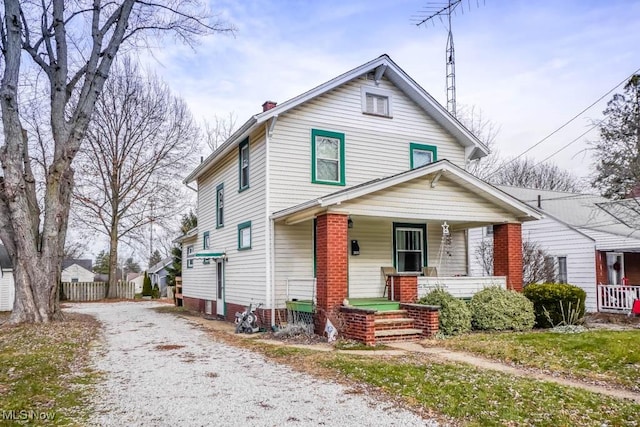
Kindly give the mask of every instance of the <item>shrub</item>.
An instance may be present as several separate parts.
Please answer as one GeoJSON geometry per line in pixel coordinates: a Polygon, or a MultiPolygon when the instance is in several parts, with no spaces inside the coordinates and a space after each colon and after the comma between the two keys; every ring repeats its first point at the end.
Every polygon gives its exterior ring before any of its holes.
{"type": "Polygon", "coordinates": [[[525,296],[533,302],[536,322],[536,326],[544,328],[553,327],[559,325],[569,325],[582,322],[585,312],[585,306],[586,292],[579,287],[567,284],[549,283],[531,284],[525,287],[523,292],[525,296]]]}
{"type": "Polygon", "coordinates": [[[437,289],[432,291],[417,302],[420,304],[440,306],[439,315],[439,328],[441,333],[447,336],[452,336],[467,332],[471,329],[471,312],[465,302],[454,297],[446,291],[442,289],[437,289]]]}
{"type": "Polygon", "coordinates": [[[154,284],[152,291],[152,295],[151,295],[153,299],[159,299],[160,297],[160,290],[157,284],[154,284]]]}
{"type": "Polygon", "coordinates": [[[470,305],[472,316],[472,328],[479,330],[512,330],[519,331],[528,330],[533,327],[535,320],[533,303],[522,294],[511,290],[507,290],[497,287],[489,287],[475,294],[471,300],[470,305]]]}
{"type": "Polygon", "coordinates": [[[142,294],[140,293],[135,293],[134,295],[134,299],[142,299],[142,294]]]}
{"type": "Polygon", "coordinates": [[[152,291],[153,291],[151,283],[151,280],[147,273],[148,272],[145,272],[144,277],[142,291],[142,295],[145,296],[152,296],[152,291]]]}

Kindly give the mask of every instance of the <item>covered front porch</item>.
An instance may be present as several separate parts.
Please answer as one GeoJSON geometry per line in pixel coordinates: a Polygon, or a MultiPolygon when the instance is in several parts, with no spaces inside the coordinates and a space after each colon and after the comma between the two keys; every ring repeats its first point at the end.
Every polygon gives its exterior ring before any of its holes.
{"type": "MultiPolygon", "coordinates": [[[[276,225],[276,248],[287,248],[287,240],[296,246],[300,257],[311,256],[306,262],[313,267],[305,277],[288,274],[298,257],[276,258],[276,275],[283,279],[276,286],[284,284],[284,292],[279,292],[289,307],[313,311],[317,332],[323,331],[326,318],[337,324],[345,335],[354,335],[354,324],[368,323],[383,325],[395,323],[389,319],[375,319],[383,311],[412,313],[414,329],[421,335],[433,334],[434,315],[437,332],[437,310],[415,307],[415,301],[437,285],[460,297],[470,297],[474,291],[492,284],[518,290],[522,289],[521,222],[541,217],[537,212],[446,161],[441,162],[328,195],[273,215],[276,225]],[[494,225],[494,269],[496,277],[469,277],[466,229],[494,225]],[[311,238],[304,242],[296,239],[305,234],[311,238]]],[[[390,331],[378,335],[386,340],[395,339],[390,331]]]]}

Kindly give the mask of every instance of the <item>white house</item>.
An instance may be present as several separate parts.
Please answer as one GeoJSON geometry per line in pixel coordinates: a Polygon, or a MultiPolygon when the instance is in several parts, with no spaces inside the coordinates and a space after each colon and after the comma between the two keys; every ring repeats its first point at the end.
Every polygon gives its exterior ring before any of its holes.
{"type": "MultiPolygon", "coordinates": [[[[522,239],[538,243],[554,260],[557,270],[557,281],[581,287],[587,292],[586,307],[588,311],[608,310],[612,298],[624,303],[619,309],[626,309],[634,298],[640,298],[640,288],[633,289],[640,284],[640,230],[625,224],[624,217],[612,215],[613,211],[610,207],[617,205],[609,200],[598,195],[530,189],[506,186],[497,186],[503,191],[517,198],[544,213],[545,218],[523,224],[522,229],[522,239]],[[631,285],[622,297],[613,295],[611,290],[601,286],[598,292],[598,285],[631,285]],[[634,292],[638,294],[634,297],[628,296],[626,292],[634,292]]],[[[469,252],[468,256],[471,261],[470,274],[479,276],[486,273],[477,258],[478,247],[483,238],[492,237],[490,227],[469,230],[469,252]]]]}
{"type": "Polygon", "coordinates": [[[68,259],[63,261],[62,265],[61,282],[93,282],[95,275],[92,270],[92,260],[88,259],[68,259]]]}
{"type": "MultiPolygon", "coordinates": [[[[184,179],[185,184],[198,187],[198,228],[183,238],[183,293],[185,306],[230,319],[247,304],[262,304],[262,314],[273,325],[284,307],[315,310],[317,325],[323,325],[324,318],[340,310],[352,320],[365,312],[339,308],[346,297],[352,305],[378,310],[381,297],[407,302],[415,299],[424,281],[422,275],[424,267],[436,267],[440,276],[468,276],[466,229],[497,223],[496,239],[505,252],[496,256],[496,280],[516,289],[521,288],[521,264],[507,254],[520,250],[520,223],[542,217],[536,210],[464,171],[469,161],[487,155],[488,149],[479,141],[385,54],[281,104],[265,101],[262,112],[253,116],[184,179]],[[397,273],[382,277],[381,267],[393,267],[397,273]]],[[[375,331],[376,339],[394,335],[388,331],[375,331]]]]}
{"type": "Polygon", "coordinates": [[[15,287],[11,260],[4,245],[0,244],[0,311],[12,311],[15,297],[15,287]]]}

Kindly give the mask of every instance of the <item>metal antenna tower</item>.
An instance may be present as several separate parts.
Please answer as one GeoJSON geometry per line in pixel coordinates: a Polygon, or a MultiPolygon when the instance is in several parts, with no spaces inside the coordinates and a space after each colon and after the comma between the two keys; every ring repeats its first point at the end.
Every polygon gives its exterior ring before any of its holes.
{"type": "MultiPolygon", "coordinates": [[[[456,94],[455,71],[455,52],[452,28],[452,15],[463,0],[448,0],[445,2],[431,2],[424,8],[422,16],[411,19],[416,22],[416,26],[426,26],[427,23],[432,23],[437,17],[442,23],[445,16],[448,33],[446,48],[446,81],[447,103],[447,109],[455,118],[456,114],[456,94]]],[[[470,0],[467,0],[470,9],[470,0]]],[[[461,6],[462,13],[464,11],[463,6],[461,6]]]]}

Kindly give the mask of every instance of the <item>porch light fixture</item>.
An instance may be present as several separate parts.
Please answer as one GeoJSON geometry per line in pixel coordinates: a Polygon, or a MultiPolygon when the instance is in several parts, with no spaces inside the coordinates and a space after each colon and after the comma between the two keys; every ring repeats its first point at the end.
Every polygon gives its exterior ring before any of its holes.
{"type": "Polygon", "coordinates": [[[348,220],[348,228],[353,228],[353,224],[354,225],[353,221],[349,215],[348,220]]]}

